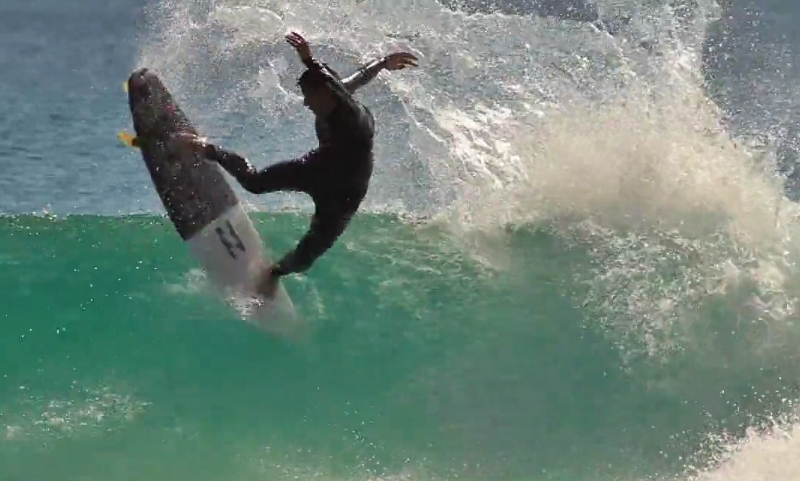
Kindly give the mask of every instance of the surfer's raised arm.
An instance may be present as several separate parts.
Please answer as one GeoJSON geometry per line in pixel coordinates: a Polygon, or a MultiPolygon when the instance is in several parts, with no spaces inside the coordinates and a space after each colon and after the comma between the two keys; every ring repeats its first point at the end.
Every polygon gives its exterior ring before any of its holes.
{"type": "Polygon", "coordinates": [[[342,84],[344,85],[348,92],[353,93],[359,88],[371,82],[382,70],[387,68],[390,56],[376,59],[362,65],[356,72],[342,80],[342,84]]]}
{"type": "Polygon", "coordinates": [[[363,64],[356,72],[346,78],[342,79],[331,69],[325,63],[313,58],[310,47],[305,39],[299,33],[293,32],[286,36],[287,42],[293,46],[311,75],[317,73],[322,75],[331,89],[342,102],[352,105],[355,103],[350,96],[359,88],[369,83],[384,69],[391,71],[403,69],[407,67],[417,66],[418,58],[409,52],[396,52],[363,64]]]}

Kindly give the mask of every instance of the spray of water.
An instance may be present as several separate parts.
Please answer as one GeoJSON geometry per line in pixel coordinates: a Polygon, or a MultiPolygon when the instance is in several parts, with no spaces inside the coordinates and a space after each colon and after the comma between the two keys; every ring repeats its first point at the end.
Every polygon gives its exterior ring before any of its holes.
{"type": "MultiPolygon", "coordinates": [[[[343,73],[366,58],[397,49],[411,50],[421,57],[419,70],[381,76],[360,95],[375,113],[378,123],[377,170],[368,208],[411,212],[447,226],[465,249],[499,270],[514,270],[515,253],[503,245],[511,229],[548,228],[589,251],[593,265],[576,279],[586,288],[578,299],[598,326],[617,343],[627,363],[643,358],[665,364],[677,351],[703,353],[698,362],[747,368],[749,359],[734,359],[697,332],[703,330],[704,308],[721,303],[739,316],[730,323],[746,338],[749,352],[762,360],[794,358],[798,335],[790,322],[797,316],[797,212],[761,154],[740,144],[723,128],[721,114],[702,89],[699,52],[708,22],[720,13],[715,1],[694,2],[692,9],[675,9],[670,2],[599,2],[600,16],[630,19],[614,37],[593,23],[501,14],[463,14],[432,1],[298,1],[244,0],[191,3],[166,0],[149,12],[153,29],[144,40],[139,63],[160,72],[206,131],[237,143],[254,155],[289,156],[312,145],[311,128],[293,85],[301,67],[282,38],[289,29],[303,31],[319,55],[343,73]]],[[[749,467],[764,462],[778,450],[792,452],[791,441],[754,437],[721,469],[701,475],[706,480],[754,479],[749,467]]],[[[780,471],[768,479],[792,479],[799,471],[779,453],[780,462],[768,462],[780,471]]],[[[653,382],[667,391],[698,380],[677,375],[653,382]]]]}

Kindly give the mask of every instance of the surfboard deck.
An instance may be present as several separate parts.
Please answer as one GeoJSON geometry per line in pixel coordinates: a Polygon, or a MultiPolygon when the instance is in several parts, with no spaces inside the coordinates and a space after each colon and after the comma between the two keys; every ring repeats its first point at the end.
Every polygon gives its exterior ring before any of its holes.
{"type": "Polygon", "coordinates": [[[258,293],[257,287],[264,271],[272,260],[250,218],[217,164],[205,160],[185,149],[175,148],[173,138],[177,133],[188,132],[196,135],[197,131],[158,77],[147,69],[138,69],[131,74],[124,85],[136,136],[121,131],[118,136],[125,145],[139,150],[154,186],[175,229],[212,284],[229,304],[239,312],[243,319],[268,332],[295,337],[302,328],[302,321],[298,318],[292,301],[282,284],[278,285],[274,297],[268,298],[258,293]]]}
{"type": "Polygon", "coordinates": [[[209,279],[248,321],[254,322],[261,328],[271,331],[278,319],[295,318],[296,314],[293,303],[284,286],[279,284],[273,299],[262,297],[256,290],[260,277],[272,262],[255,227],[241,204],[237,203],[202,229],[199,233],[186,240],[190,253],[196,258],[209,279]]]}

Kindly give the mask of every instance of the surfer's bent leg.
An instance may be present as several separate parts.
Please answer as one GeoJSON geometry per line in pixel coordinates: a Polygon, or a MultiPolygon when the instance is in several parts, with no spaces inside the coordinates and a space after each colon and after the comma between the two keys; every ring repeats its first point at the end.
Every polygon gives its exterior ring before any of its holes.
{"type": "Polygon", "coordinates": [[[354,196],[349,196],[343,199],[315,199],[316,209],[308,231],[299,242],[295,250],[288,253],[270,269],[273,277],[278,277],[293,273],[300,273],[309,269],[317,259],[330,249],[346,229],[365,195],[360,193],[354,196]]]}
{"type": "Polygon", "coordinates": [[[204,153],[205,157],[218,163],[240,183],[245,190],[255,194],[260,194],[281,191],[296,191],[308,193],[309,180],[308,163],[315,154],[314,150],[302,157],[276,163],[258,171],[247,159],[233,152],[208,144],[204,153]]]}

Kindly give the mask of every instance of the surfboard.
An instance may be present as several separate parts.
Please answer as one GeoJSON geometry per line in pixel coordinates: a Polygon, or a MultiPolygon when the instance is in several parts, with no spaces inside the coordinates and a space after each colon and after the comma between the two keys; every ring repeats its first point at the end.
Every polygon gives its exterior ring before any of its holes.
{"type": "Polygon", "coordinates": [[[213,285],[232,307],[237,308],[245,320],[264,330],[279,334],[295,333],[300,326],[293,303],[283,285],[279,284],[274,297],[268,298],[258,293],[257,286],[265,268],[271,264],[269,254],[252,222],[239,199],[223,175],[221,167],[180,146],[172,140],[175,134],[187,132],[197,135],[197,131],[157,75],[144,67],[132,73],[124,85],[128,100],[135,136],[124,132],[118,134],[119,139],[126,145],[139,151],[166,212],[176,231],[213,285]]]}

